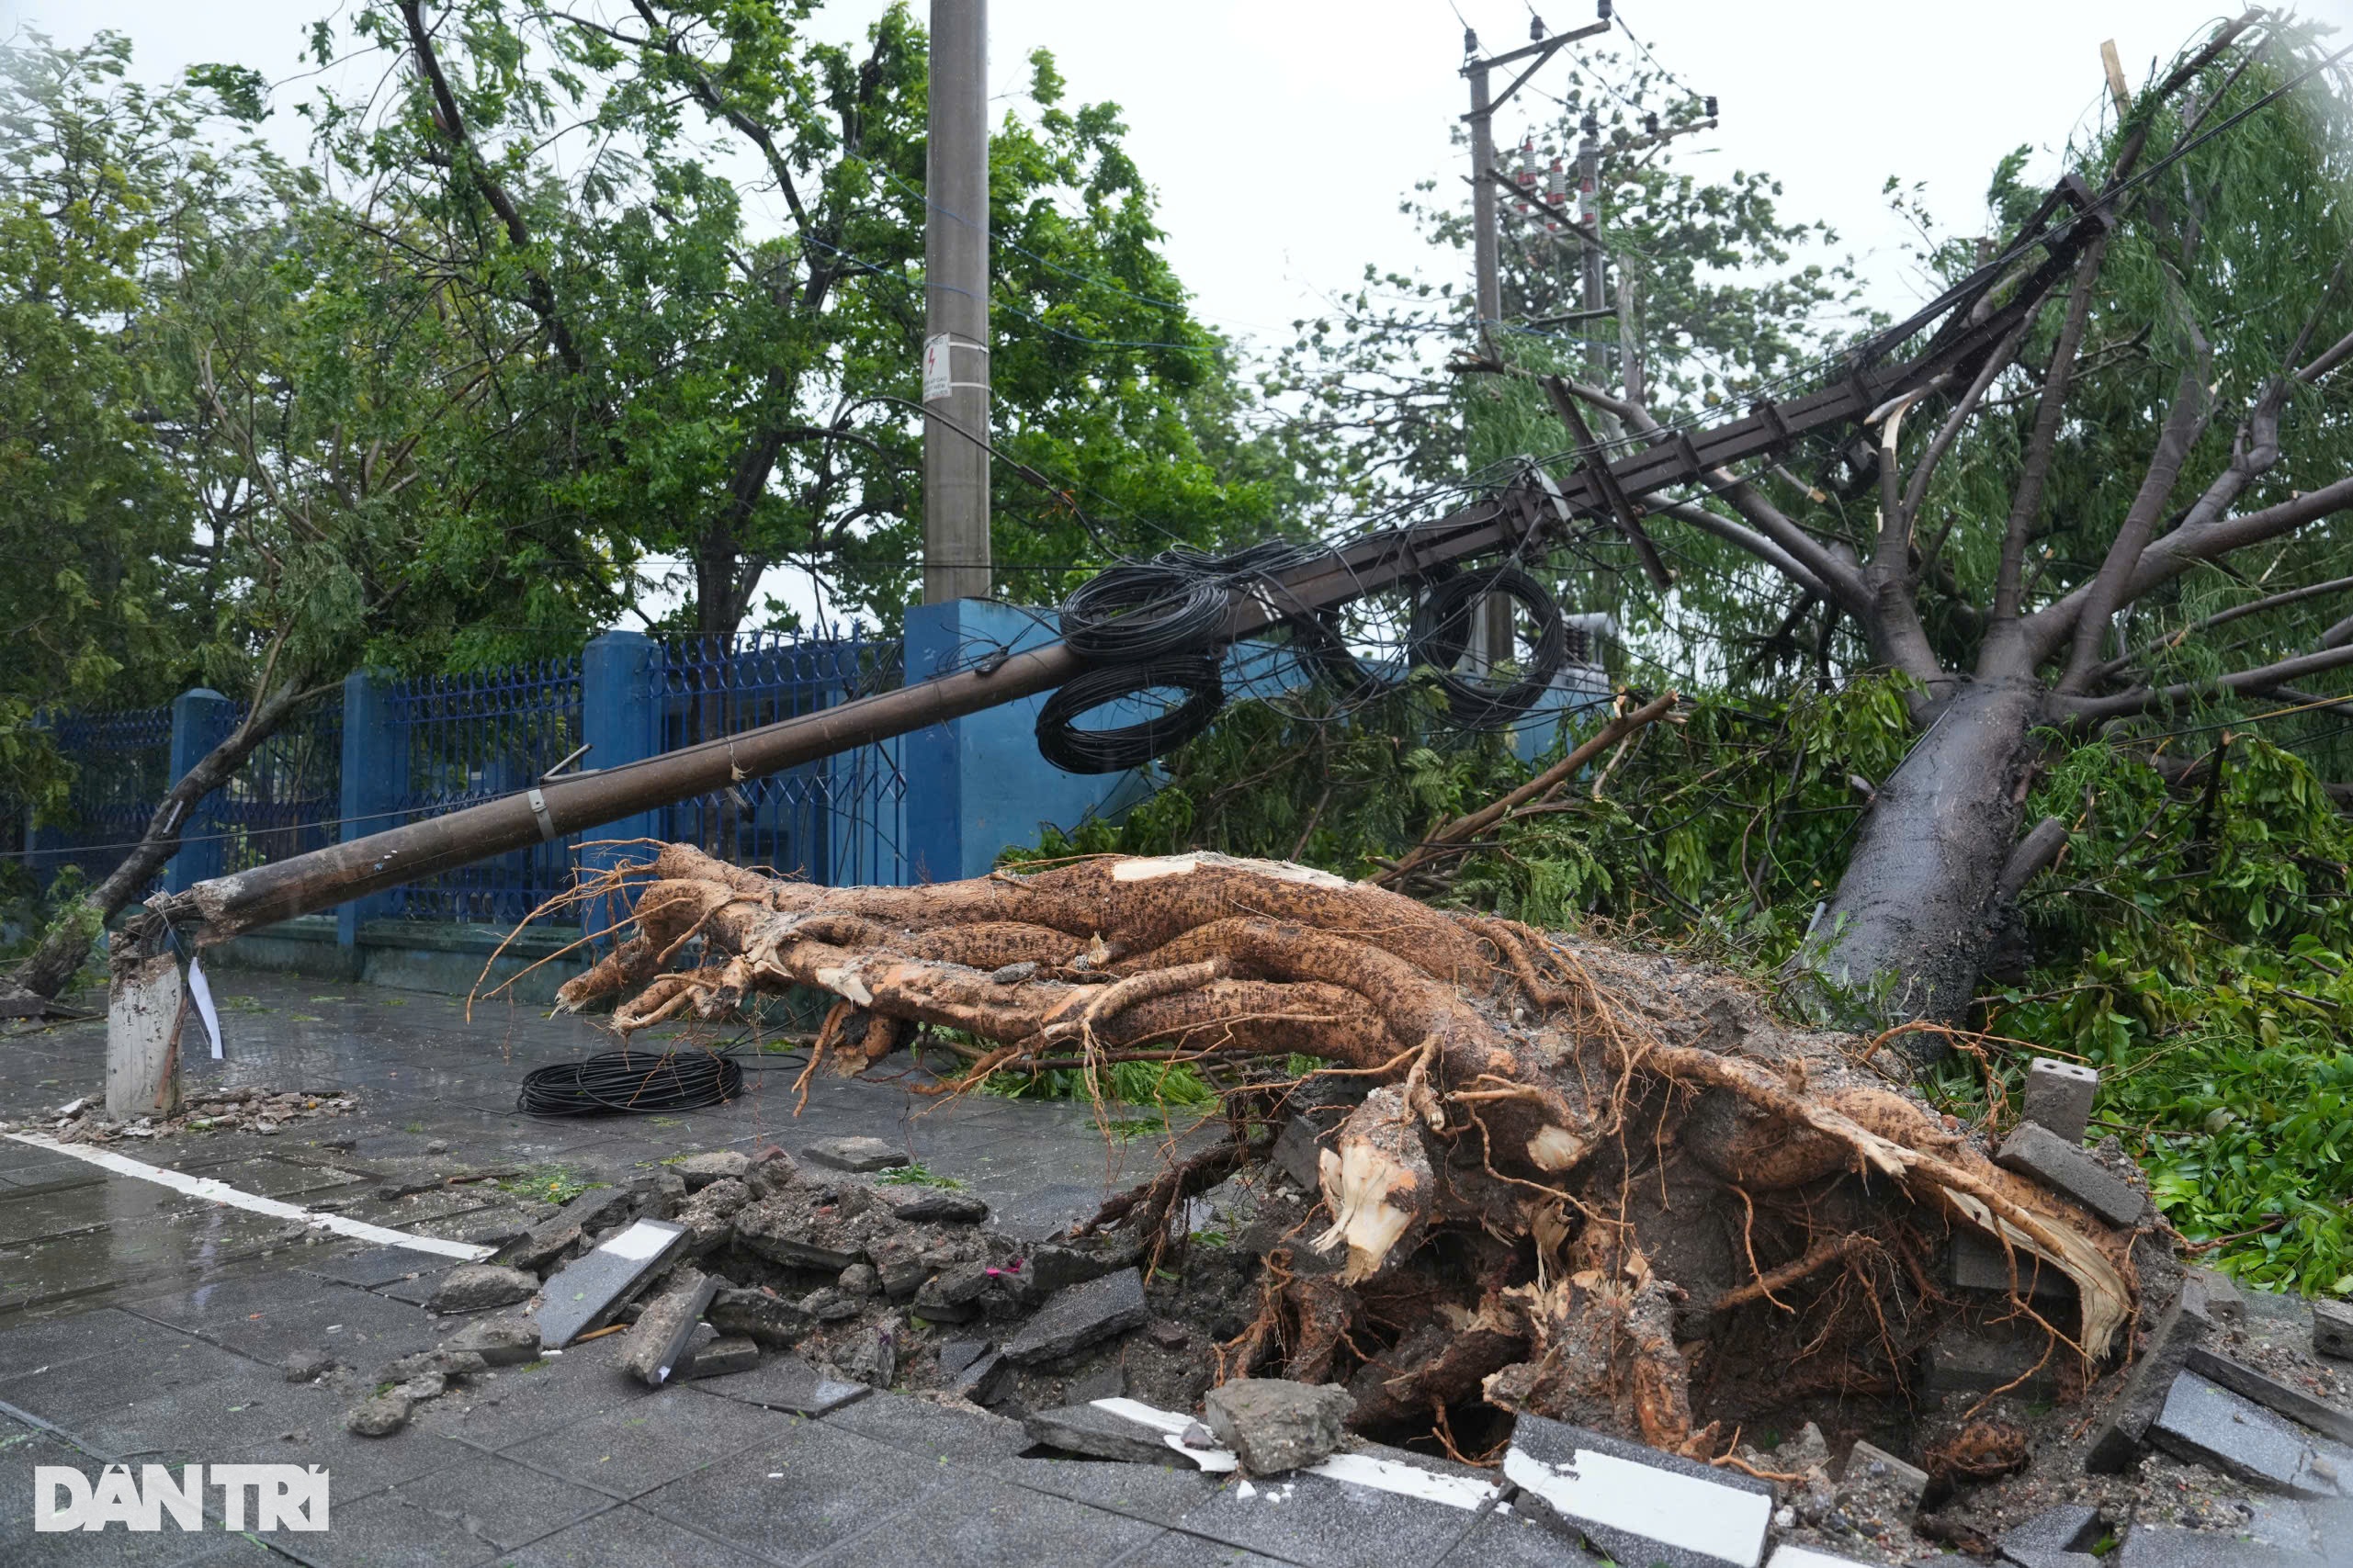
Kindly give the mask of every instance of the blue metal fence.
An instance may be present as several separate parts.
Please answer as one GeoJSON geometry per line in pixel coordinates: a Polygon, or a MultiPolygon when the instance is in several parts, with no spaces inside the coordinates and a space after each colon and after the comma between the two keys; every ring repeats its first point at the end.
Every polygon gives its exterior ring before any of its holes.
{"type": "MultiPolygon", "coordinates": [[[[311,700],[261,743],[230,781],[205,799],[187,831],[186,840],[209,840],[219,847],[206,857],[209,874],[243,870],[318,849],[335,841],[339,816],[343,705],[339,694],[311,700]]],[[[243,707],[222,704],[200,740],[204,750],[226,739],[243,717],[243,707]]]]}
{"type": "Polygon", "coordinates": [[[26,863],[44,886],[70,865],[93,884],[113,872],[144,832],[171,782],[172,710],[160,708],[58,715],[51,726],[56,748],[74,763],[75,773],[64,808],[50,823],[28,830],[26,863]]]}
{"type": "MultiPolygon", "coordinates": [[[[906,784],[895,739],[763,777],[746,778],[727,790],[674,805],[661,813],[662,837],[696,844],[718,857],[835,886],[907,881],[903,843],[906,784]]],[[[676,637],[657,643],[649,669],[653,752],[666,751],[818,710],[899,683],[904,671],[901,644],[854,627],[821,638],[763,631],[723,640],[676,637]]]]}
{"type": "MultiPolygon", "coordinates": [[[[390,683],[385,707],[401,735],[389,752],[405,777],[397,777],[393,806],[400,821],[436,815],[520,791],[537,781],[581,745],[583,697],[580,660],[576,657],[462,674],[422,677],[390,683]]],[[[575,837],[534,845],[403,886],[388,896],[388,912],[399,918],[512,925],[571,886],[575,837]]]]}

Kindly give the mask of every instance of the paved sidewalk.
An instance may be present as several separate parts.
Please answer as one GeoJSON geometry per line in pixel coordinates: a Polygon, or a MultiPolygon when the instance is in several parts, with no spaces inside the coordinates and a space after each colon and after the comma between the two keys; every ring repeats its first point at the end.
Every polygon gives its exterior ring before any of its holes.
{"type": "MultiPolygon", "coordinates": [[[[571,1565],[996,1564],[1438,1563],[1473,1530],[1473,1515],[1308,1477],[1282,1506],[1238,1505],[1232,1483],[1178,1469],[1033,1457],[1018,1423],[830,1381],[786,1355],[769,1355],[755,1372],[650,1391],[617,1370],[617,1336],[476,1378],[469,1398],[433,1402],[405,1431],[374,1440],[344,1430],[347,1396],[284,1375],[289,1354],[322,1354],[365,1369],[440,1342],[458,1323],[419,1305],[452,1261],[401,1247],[366,1246],[100,1169],[69,1155],[0,1138],[0,1563],[571,1565]],[[74,1465],[94,1478],[111,1463],[320,1463],[333,1477],[332,1529],[322,1534],[227,1535],[212,1492],[209,1532],[33,1534],[34,1468],[74,1465]]],[[[260,1194],[415,1233],[494,1244],[549,1211],[533,1193],[548,1178],[628,1183],[680,1152],[777,1144],[798,1154],[819,1137],[879,1135],[990,1202],[997,1229],[1040,1237],[1155,1168],[1158,1140],[1137,1137],[1109,1156],[1090,1111],[1070,1105],[911,1095],[904,1082],[822,1080],[797,1119],[788,1089],[799,1057],[759,1061],[738,1104],[673,1116],[548,1122],[514,1111],[515,1087],[528,1068],[610,1047],[592,1022],[453,1000],[232,973],[219,980],[229,1058],[191,1064],[190,1098],[212,1085],[353,1091],[359,1111],[279,1129],[111,1142],[108,1150],[260,1194]]],[[[0,1117],[20,1125],[103,1085],[103,1023],[93,1021],[12,1035],[0,1049],[0,1117]]]]}

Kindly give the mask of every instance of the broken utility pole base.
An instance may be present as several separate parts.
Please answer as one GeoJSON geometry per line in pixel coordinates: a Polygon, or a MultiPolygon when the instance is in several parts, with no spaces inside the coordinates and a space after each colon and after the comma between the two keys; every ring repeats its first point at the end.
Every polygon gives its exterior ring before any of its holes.
{"type": "MultiPolygon", "coordinates": [[[[1894,1371],[1882,1315],[1922,1336],[1961,1309],[1916,1280],[1900,1259],[1935,1253],[1956,1227],[2074,1288],[2047,1318],[2053,1357],[2104,1359],[2134,1308],[2131,1237],[2032,1179],[2003,1168],[1917,1099],[1870,1076],[1843,1036],[1785,1029],[1742,987],[1672,963],[1418,901],[1295,865],[1193,855],[1097,859],[1055,870],[916,887],[831,888],[762,876],[675,843],[633,872],[635,930],[619,949],[559,993],[565,1010],[609,1000],[624,1035],[675,1017],[727,1018],[757,995],[809,986],[835,997],[798,1088],[825,1067],[855,1074],[932,1025],[965,1032],[966,1072],[935,1093],[1052,1067],[1078,1071],[1099,1098],[1113,1063],[1223,1062],[1239,1127],[1272,1132],[1302,1086],[1284,1063],[1305,1055],[1346,1076],[1312,1077],[1354,1102],[1321,1140],[1315,1176],[1324,1213],[1269,1254],[1258,1317],[1227,1349],[1223,1371],[1352,1383],[1360,1431],[1425,1436],[1447,1410],[1540,1414],[1714,1459],[1751,1403],[1775,1397],[1807,1346],[1807,1377],[1872,1381],[1894,1371]],[[699,934],[696,966],[669,967],[699,934]]],[[[1158,1247],[1183,1198],[1265,1151],[1250,1143],[1197,1156],[1106,1211],[1158,1247]]]]}

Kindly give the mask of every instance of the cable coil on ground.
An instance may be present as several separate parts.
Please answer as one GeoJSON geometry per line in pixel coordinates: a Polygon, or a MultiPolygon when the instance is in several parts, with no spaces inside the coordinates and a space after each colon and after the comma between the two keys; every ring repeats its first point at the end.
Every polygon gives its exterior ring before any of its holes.
{"type": "Polygon", "coordinates": [[[537,1068],[526,1075],[518,1090],[517,1110],[528,1115],[551,1117],[668,1112],[725,1104],[741,1094],[743,1079],[741,1066],[730,1057],[709,1051],[687,1051],[659,1054],[624,1049],[537,1068]]]}

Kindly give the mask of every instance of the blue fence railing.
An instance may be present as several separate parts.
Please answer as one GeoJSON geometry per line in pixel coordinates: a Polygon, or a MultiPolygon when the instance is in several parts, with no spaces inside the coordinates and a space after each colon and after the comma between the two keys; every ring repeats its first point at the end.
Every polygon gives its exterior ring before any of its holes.
{"type": "MultiPolygon", "coordinates": [[[[397,770],[404,767],[391,801],[399,820],[430,817],[515,793],[529,786],[582,745],[583,692],[580,660],[576,657],[458,675],[428,676],[390,683],[385,708],[400,737],[389,750],[397,770]]],[[[529,846],[403,886],[389,894],[387,912],[398,918],[513,925],[571,886],[575,837],[529,846]]]]}
{"type": "Polygon", "coordinates": [[[145,830],[172,782],[173,713],[169,707],[60,715],[50,725],[55,746],[74,763],[74,776],[63,807],[46,821],[25,830],[25,864],[44,886],[71,866],[91,884],[103,879],[119,866],[145,830]]]}
{"type": "MultiPolygon", "coordinates": [[[[241,769],[202,802],[185,835],[189,841],[211,840],[217,847],[206,855],[208,874],[245,870],[334,843],[338,834],[343,707],[339,695],[311,700],[255,747],[241,769]]],[[[228,738],[243,717],[243,706],[221,702],[204,727],[197,745],[204,751],[228,738]]]]}
{"type": "MultiPolygon", "coordinates": [[[[904,882],[903,819],[906,785],[895,739],[765,776],[667,807],[661,814],[662,838],[692,843],[720,858],[834,886],[904,882]]],[[[802,715],[899,684],[904,662],[898,639],[879,639],[855,627],[820,640],[770,633],[747,634],[724,641],[686,637],[659,642],[649,664],[654,751],[665,751],[802,715]]]]}

